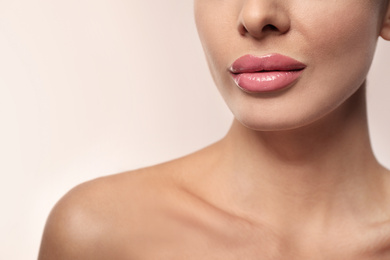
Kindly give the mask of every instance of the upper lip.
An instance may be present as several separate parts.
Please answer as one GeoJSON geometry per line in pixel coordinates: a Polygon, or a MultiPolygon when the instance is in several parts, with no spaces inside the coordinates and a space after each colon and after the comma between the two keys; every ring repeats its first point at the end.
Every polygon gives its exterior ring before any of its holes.
{"type": "Polygon", "coordinates": [[[307,66],[305,64],[294,59],[290,57],[279,54],[270,54],[262,56],[257,56],[249,54],[240,57],[230,66],[229,71],[234,74],[245,73],[257,72],[268,71],[287,71],[302,70],[307,66]]]}

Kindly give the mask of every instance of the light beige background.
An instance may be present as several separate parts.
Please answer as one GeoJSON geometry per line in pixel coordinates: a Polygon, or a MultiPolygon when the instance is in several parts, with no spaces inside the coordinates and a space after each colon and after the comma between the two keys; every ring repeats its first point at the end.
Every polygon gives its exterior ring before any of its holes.
{"type": "MultiPolygon", "coordinates": [[[[41,235],[47,215],[54,204],[65,192],[78,183],[101,176],[157,163],[189,153],[221,138],[228,129],[232,117],[217,92],[209,75],[194,25],[192,11],[192,1],[178,0],[71,0],[63,1],[41,0],[2,0],[0,4],[0,170],[1,174],[0,191],[0,259],[34,259],[37,255],[41,235]]],[[[380,42],[378,51],[369,80],[369,111],[372,139],[377,156],[384,165],[390,166],[390,103],[390,43],[380,42]]]]}

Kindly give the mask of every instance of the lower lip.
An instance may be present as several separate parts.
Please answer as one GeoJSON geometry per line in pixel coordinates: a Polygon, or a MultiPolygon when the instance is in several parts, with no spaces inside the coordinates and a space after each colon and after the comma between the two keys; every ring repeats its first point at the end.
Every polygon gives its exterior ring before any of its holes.
{"type": "Polygon", "coordinates": [[[246,73],[232,74],[235,82],[238,87],[247,92],[256,92],[254,93],[269,92],[276,91],[284,89],[288,87],[298,79],[301,74],[302,74],[303,70],[297,71],[272,71],[254,72],[246,73]]]}

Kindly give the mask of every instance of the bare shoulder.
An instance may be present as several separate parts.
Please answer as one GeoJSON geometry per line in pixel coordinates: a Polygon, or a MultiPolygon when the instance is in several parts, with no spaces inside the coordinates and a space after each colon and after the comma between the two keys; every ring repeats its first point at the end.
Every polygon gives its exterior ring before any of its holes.
{"type": "Polygon", "coordinates": [[[40,260],[57,259],[128,259],[132,243],[135,247],[137,234],[142,232],[141,227],[147,226],[148,217],[141,216],[152,212],[157,206],[152,204],[157,202],[156,197],[161,199],[162,189],[168,189],[170,179],[159,172],[162,168],[158,166],[104,177],[81,184],[69,191],[54,207],[47,220],[39,255],[40,260]]]}
{"type": "Polygon", "coordinates": [[[104,177],[84,183],[72,189],[56,204],[48,218],[41,244],[39,260],[87,259],[173,259],[171,254],[178,254],[178,245],[182,244],[182,251],[194,250],[193,239],[201,237],[197,243],[206,248],[210,245],[207,241],[212,233],[217,237],[224,232],[226,226],[223,221],[225,215],[213,206],[205,202],[193,188],[198,183],[202,183],[202,178],[197,175],[201,172],[208,173],[208,161],[213,153],[207,153],[201,152],[165,163],[129,172],[104,177]],[[161,258],[161,252],[168,256],[161,258]]]}

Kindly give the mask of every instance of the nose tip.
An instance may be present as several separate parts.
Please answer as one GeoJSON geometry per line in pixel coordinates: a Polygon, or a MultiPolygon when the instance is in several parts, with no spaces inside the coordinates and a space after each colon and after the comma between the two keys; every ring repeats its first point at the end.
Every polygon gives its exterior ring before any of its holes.
{"type": "Polygon", "coordinates": [[[287,10],[283,6],[283,0],[279,1],[275,0],[246,0],[243,5],[240,13],[238,30],[243,36],[248,34],[253,37],[259,39],[271,34],[274,35],[279,35],[287,33],[290,29],[290,18],[287,10]]]}

